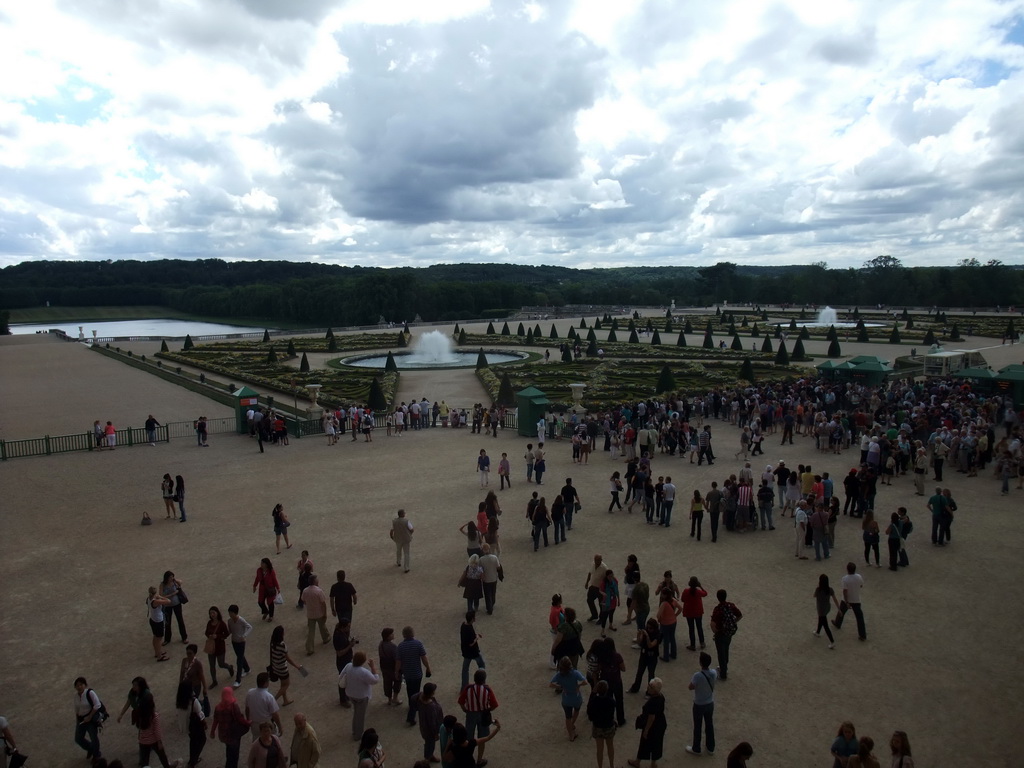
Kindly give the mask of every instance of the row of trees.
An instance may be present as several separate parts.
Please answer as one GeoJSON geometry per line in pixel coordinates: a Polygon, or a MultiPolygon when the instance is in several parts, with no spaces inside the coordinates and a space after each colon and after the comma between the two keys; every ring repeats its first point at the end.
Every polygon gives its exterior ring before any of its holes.
{"type": "Polygon", "coordinates": [[[503,315],[522,306],[606,305],[698,305],[764,303],[975,307],[1024,304],[1024,270],[997,262],[965,261],[955,267],[906,268],[893,256],[879,256],[859,268],[830,269],[823,263],[797,267],[743,267],[725,261],[704,268],[682,267],[577,270],[558,267],[493,264],[437,265],[425,268],[382,269],[287,262],[224,262],[217,260],[177,260],[97,262],[29,262],[0,270],[0,309],[44,306],[160,305],[197,315],[311,325],[362,325],[376,323],[378,319],[444,321],[503,315]]]}

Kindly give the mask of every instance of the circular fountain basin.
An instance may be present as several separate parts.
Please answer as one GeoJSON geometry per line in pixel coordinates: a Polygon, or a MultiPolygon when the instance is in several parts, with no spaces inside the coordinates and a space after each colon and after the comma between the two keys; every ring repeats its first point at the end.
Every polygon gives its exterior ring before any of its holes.
{"type": "MultiPolygon", "coordinates": [[[[477,362],[479,351],[471,352],[451,352],[438,356],[427,356],[414,352],[391,353],[399,370],[411,370],[474,367],[477,362]]],[[[364,368],[385,368],[388,355],[362,355],[341,359],[342,364],[364,368]]],[[[521,361],[528,357],[527,353],[509,352],[485,352],[488,363],[492,365],[496,364],[521,361]]]]}
{"type": "MultiPolygon", "coordinates": [[[[855,328],[859,324],[851,322],[839,322],[823,323],[815,321],[796,322],[796,327],[821,328],[827,328],[833,325],[837,330],[855,328]]],[[[886,324],[865,322],[864,327],[881,327],[886,324]]],[[[789,322],[781,322],[774,325],[780,325],[784,328],[788,327],[789,322]]]]}

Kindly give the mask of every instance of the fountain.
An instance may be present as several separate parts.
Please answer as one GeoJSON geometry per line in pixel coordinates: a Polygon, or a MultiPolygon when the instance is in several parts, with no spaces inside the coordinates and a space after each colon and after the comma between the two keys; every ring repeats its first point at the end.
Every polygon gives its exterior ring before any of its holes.
{"type": "Polygon", "coordinates": [[[826,326],[834,325],[838,319],[837,312],[829,306],[827,306],[822,309],[818,313],[816,325],[821,326],[826,326]]]}
{"type": "MultiPolygon", "coordinates": [[[[430,331],[423,334],[416,340],[412,351],[393,353],[394,361],[400,370],[469,367],[475,366],[478,352],[455,352],[452,338],[439,331],[430,331]]],[[[384,368],[387,359],[387,355],[371,355],[346,358],[342,362],[347,365],[368,368],[384,368]]],[[[487,351],[488,364],[494,364],[522,360],[526,353],[514,352],[500,353],[487,351]]]]}
{"type": "MultiPolygon", "coordinates": [[[[797,327],[820,328],[827,328],[832,325],[837,329],[849,329],[857,327],[857,323],[853,322],[838,322],[838,312],[829,306],[826,306],[819,311],[816,319],[812,321],[796,322],[797,327]]],[[[883,324],[878,323],[866,322],[865,327],[877,327],[883,324]]]]}
{"type": "Polygon", "coordinates": [[[456,363],[458,359],[453,351],[453,343],[450,337],[436,330],[421,335],[414,345],[412,354],[408,356],[407,363],[419,366],[456,363]]]}

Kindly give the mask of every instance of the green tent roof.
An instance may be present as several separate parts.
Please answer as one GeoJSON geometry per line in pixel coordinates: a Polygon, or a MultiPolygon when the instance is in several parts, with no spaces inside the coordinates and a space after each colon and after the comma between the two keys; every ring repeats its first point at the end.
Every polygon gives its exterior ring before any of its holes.
{"type": "Polygon", "coordinates": [[[518,396],[530,398],[546,397],[546,393],[532,386],[530,386],[516,393],[517,398],[518,396]]]}
{"type": "Polygon", "coordinates": [[[997,374],[993,371],[987,368],[972,367],[959,370],[953,374],[954,377],[963,378],[988,379],[993,379],[997,377],[997,374]]]}
{"type": "Polygon", "coordinates": [[[233,396],[238,398],[245,397],[255,397],[259,395],[258,392],[246,386],[243,386],[234,392],[233,391],[233,396]]]}

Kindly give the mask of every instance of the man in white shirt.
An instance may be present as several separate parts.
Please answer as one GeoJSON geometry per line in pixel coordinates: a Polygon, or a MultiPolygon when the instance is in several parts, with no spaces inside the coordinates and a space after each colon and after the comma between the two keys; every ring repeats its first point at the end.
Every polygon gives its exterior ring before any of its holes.
{"type": "Polygon", "coordinates": [[[845,615],[848,609],[852,609],[855,615],[859,639],[862,641],[866,641],[866,629],[861,604],[861,593],[864,583],[862,576],[856,572],[856,566],[855,562],[848,562],[847,567],[847,574],[841,580],[843,599],[835,618],[832,622],[833,626],[840,630],[845,615]]]}
{"type": "Polygon", "coordinates": [[[306,655],[314,655],[314,635],[317,627],[319,627],[322,643],[325,644],[329,642],[330,636],[326,628],[327,604],[326,596],[319,584],[318,577],[314,575],[309,578],[311,583],[301,592],[301,602],[305,605],[307,617],[306,655]]]}
{"type": "Polygon", "coordinates": [[[794,523],[796,539],[796,547],[795,556],[800,559],[809,559],[806,555],[802,554],[808,522],[807,507],[807,501],[801,500],[797,504],[794,516],[794,523]]]}
{"type": "Polygon", "coordinates": [[[487,614],[492,614],[496,598],[496,590],[498,581],[503,576],[501,564],[497,556],[491,552],[490,546],[485,543],[482,547],[483,554],[479,559],[478,563],[483,569],[482,583],[487,614]]]}
{"type": "Polygon", "coordinates": [[[245,700],[245,715],[252,723],[251,728],[252,740],[255,741],[259,736],[259,725],[264,722],[272,722],[275,726],[278,734],[282,733],[282,726],[279,714],[280,707],[269,689],[270,678],[268,672],[261,672],[256,677],[257,687],[249,690],[245,700]]]}
{"type": "Polygon", "coordinates": [[[658,523],[661,526],[669,527],[676,491],[676,486],[672,482],[672,478],[667,476],[662,488],[662,494],[661,517],[658,523]]]}
{"type": "Polygon", "coordinates": [[[345,666],[339,676],[339,686],[344,687],[347,695],[353,706],[352,735],[355,742],[361,739],[364,730],[365,717],[372,692],[372,686],[380,681],[372,658],[368,660],[365,652],[357,651],[353,656],[352,662],[345,666]]]}
{"type": "Polygon", "coordinates": [[[593,622],[597,621],[599,617],[598,606],[601,592],[600,587],[604,580],[608,567],[604,564],[602,554],[595,554],[593,560],[594,566],[589,570],[585,585],[587,592],[587,603],[590,609],[591,615],[588,621],[593,622]]]}

